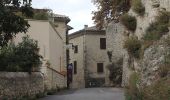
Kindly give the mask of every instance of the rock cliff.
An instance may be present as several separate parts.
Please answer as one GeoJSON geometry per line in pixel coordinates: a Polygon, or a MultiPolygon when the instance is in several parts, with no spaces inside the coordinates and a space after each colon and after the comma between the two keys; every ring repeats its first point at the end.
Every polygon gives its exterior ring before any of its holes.
{"type": "MultiPolygon", "coordinates": [[[[121,24],[122,23],[115,23],[113,20],[107,27],[107,32],[106,30],[107,36],[107,45],[108,51],[111,51],[112,53],[112,62],[116,62],[117,59],[123,57],[123,71],[122,86],[127,86],[129,78],[132,72],[136,72],[140,73],[141,77],[140,82],[142,85],[149,85],[151,84],[159,78],[158,76],[160,67],[165,63],[166,58],[170,53],[170,47],[165,41],[167,37],[168,39],[168,35],[170,32],[162,37],[161,39],[155,42],[150,46],[143,51],[143,56],[140,60],[138,59],[134,59],[132,60],[127,51],[123,48],[123,44],[126,38],[128,38],[131,32],[127,31],[121,24]],[[133,66],[133,70],[129,67],[133,66]]],[[[156,21],[156,17],[157,17],[160,11],[170,11],[170,0],[141,0],[145,8],[145,12],[144,16],[140,16],[135,13],[131,8],[128,14],[136,17],[137,21],[137,26],[136,31],[132,34],[135,35],[140,40],[142,40],[143,37],[146,32],[147,28],[151,25],[150,24],[156,21]]]]}

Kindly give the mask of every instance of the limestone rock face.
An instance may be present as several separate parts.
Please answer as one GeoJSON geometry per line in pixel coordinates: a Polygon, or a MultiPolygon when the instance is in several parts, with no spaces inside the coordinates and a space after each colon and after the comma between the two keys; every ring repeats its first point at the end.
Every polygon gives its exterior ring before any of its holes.
{"type": "MultiPolygon", "coordinates": [[[[142,84],[148,85],[152,83],[157,77],[157,71],[159,67],[158,66],[162,64],[164,61],[164,56],[170,51],[168,47],[160,42],[161,43],[153,44],[155,45],[149,47],[144,53],[144,55],[143,60],[140,61],[136,61],[130,62],[134,64],[135,71],[140,72],[142,75],[142,84]]],[[[119,23],[112,22],[108,25],[107,29],[106,34],[107,32],[107,47],[108,51],[112,51],[112,61],[117,61],[115,60],[123,56],[124,61],[123,62],[123,71],[122,86],[127,86],[129,77],[132,72],[128,67],[130,67],[129,63],[130,59],[130,58],[127,52],[123,48],[123,44],[126,38],[126,33],[128,33],[124,27],[119,23]]],[[[166,11],[170,11],[170,0],[142,0],[142,2],[145,7],[145,15],[143,16],[142,17],[133,12],[131,8],[129,12],[127,12],[131,15],[136,17],[137,21],[137,28],[135,32],[133,33],[139,38],[137,39],[141,39],[146,32],[146,30],[150,25],[152,23],[155,21],[156,16],[158,16],[159,11],[166,10],[166,11]]]]}
{"type": "Polygon", "coordinates": [[[159,44],[155,44],[150,47],[146,50],[145,49],[144,56],[144,57],[142,61],[141,72],[142,77],[141,78],[141,84],[144,85],[149,85],[158,79],[159,79],[158,70],[159,72],[159,66],[160,68],[162,64],[163,65],[165,61],[165,56],[169,55],[170,53],[170,47],[169,47],[164,43],[157,43],[159,44]]]}

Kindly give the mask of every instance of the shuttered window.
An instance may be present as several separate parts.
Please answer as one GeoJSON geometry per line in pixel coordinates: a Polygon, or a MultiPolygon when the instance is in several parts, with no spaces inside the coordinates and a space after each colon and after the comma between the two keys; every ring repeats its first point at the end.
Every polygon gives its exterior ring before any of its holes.
{"type": "Polygon", "coordinates": [[[77,61],[74,61],[74,74],[77,74],[77,61]]]}
{"type": "Polygon", "coordinates": [[[103,63],[97,63],[97,72],[99,73],[103,73],[104,72],[103,63]]]}
{"type": "Polygon", "coordinates": [[[74,53],[78,53],[78,45],[75,45],[74,49],[74,53]]]}
{"type": "Polygon", "coordinates": [[[100,38],[100,49],[106,49],[106,38],[100,38]]]}

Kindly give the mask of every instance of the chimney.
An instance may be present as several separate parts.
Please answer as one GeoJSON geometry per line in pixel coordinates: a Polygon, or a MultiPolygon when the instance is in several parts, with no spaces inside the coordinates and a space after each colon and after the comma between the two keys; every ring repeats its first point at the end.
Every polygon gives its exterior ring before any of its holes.
{"type": "Polygon", "coordinates": [[[84,25],[84,29],[87,29],[88,27],[88,25],[84,25]]]}

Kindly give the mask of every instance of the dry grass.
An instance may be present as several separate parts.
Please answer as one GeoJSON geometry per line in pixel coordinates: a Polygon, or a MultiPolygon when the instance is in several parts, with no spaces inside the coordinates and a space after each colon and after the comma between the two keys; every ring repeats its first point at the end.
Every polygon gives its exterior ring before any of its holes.
{"type": "Polygon", "coordinates": [[[170,79],[164,78],[162,79],[161,79],[155,83],[150,86],[145,87],[143,91],[143,100],[170,100],[170,79]]]}

